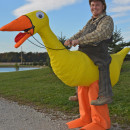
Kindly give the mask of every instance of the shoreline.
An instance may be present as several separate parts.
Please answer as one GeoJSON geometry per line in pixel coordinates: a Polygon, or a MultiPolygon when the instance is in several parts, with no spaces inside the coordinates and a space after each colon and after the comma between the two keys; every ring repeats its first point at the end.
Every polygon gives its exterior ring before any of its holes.
{"type": "Polygon", "coordinates": [[[33,62],[25,62],[28,64],[24,65],[25,64],[22,65],[21,63],[13,62],[0,62],[0,68],[6,68],[7,67],[16,68],[16,63],[18,66],[19,67],[26,67],[39,68],[48,67],[44,65],[43,66],[37,65],[33,65],[29,64],[33,62]]]}

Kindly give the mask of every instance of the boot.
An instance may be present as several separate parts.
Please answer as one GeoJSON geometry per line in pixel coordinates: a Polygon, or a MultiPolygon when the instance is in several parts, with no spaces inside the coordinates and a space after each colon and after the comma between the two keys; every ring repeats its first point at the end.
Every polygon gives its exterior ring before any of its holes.
{"type": "Polygon", "coordinates": [[[71,101],[78,101],[78,87],[76,87],[76,92],[74,96],[70,96],[69,99],[71,101]]]}
{"type": "Polygon", "coordinates": [[[95,105],[98,106],[106,104],[108,104],[112,103],[112,97],[109,97],[101,96],[96,99],[98,100],[93,100],[91,101],[91,105],[95,105]]]}
{"type": "Polygon", "coordinates": [[[78,101],[78,96],[76,95],[74,96],[70,96],[69,99],[71,101],[78,101]]]}

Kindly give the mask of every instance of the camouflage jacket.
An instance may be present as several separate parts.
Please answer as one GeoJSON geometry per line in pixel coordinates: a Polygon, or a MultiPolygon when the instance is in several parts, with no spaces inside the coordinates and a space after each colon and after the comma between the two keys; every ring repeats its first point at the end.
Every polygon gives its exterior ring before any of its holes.
{"type": "MultiPolygon", "coordinates": [[[[99,16],[99,17],[95,19],[92,17],[83,28],[82,30],[81,30],[69,39],[72,40],[77,40],[75,39],[79,40],[79,45],[88,44],[96,43],[100,42],[104,40],[110,39],[111,38],[113,33],[114,27],[113,19],[109,16],[106,15],[106,12],[105,12],[100,15],[99,16]]],[[[92,44],[95,45],[97,44],[92,44]]]]}

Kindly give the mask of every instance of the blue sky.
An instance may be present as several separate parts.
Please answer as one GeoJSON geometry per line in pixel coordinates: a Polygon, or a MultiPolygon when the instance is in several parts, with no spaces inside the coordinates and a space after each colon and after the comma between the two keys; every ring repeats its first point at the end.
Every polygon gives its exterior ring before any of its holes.
{"type": "MultiPolygon", "coordinates": [[[[83,28],[87,21],[91,18],[92,14],[91,14],[89,5],[88,0],[1,0],[0,17],[0,27],[10,22],[20,16],[34,10],[42,10],[46,12],[50,20],[50,26],[53,32],[58,36],[60,36],[62,31],[63,36],[66,36],[67,39],[83,28]]],[[[121,29],[122,35],[124,37],[124,41],[130,41],[130,0],[106,0],[107,6],[107,14],[111,16],[112,16],[116,28],[116,25],[118,29],[121,29]]],[[[0,53],[13,51],[14,52],[19,52],[21,51],[21,47],[17,49],[13,47],[15,44],[14,40],[15,36],[20,32],[0,32],[0,53]]],[[[44,49],[38,48],[26,41],[22,46],[23,51],[28,52],[42,52],[47,51],[44,49]]],[[[42,42],[39,36],[36,35],[34,36],[42,42]]],[[[78,48],[77,47],[72,49],[72,50],[76,50],[78,48]]],[[[29,39],[33,41],[32,37],[29,39]]]]}

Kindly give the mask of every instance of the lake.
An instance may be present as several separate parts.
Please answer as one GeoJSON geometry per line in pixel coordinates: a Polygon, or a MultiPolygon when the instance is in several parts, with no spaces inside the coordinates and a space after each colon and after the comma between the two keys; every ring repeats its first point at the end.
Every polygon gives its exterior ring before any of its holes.
{"type": "Polygon", "coordinates": [[[20,67],[17,69],[14,67],[0,67],[0,72],[9,72],[22,71],[31,70],[38,69],[40,68],[28,67],[20,67]]]}

